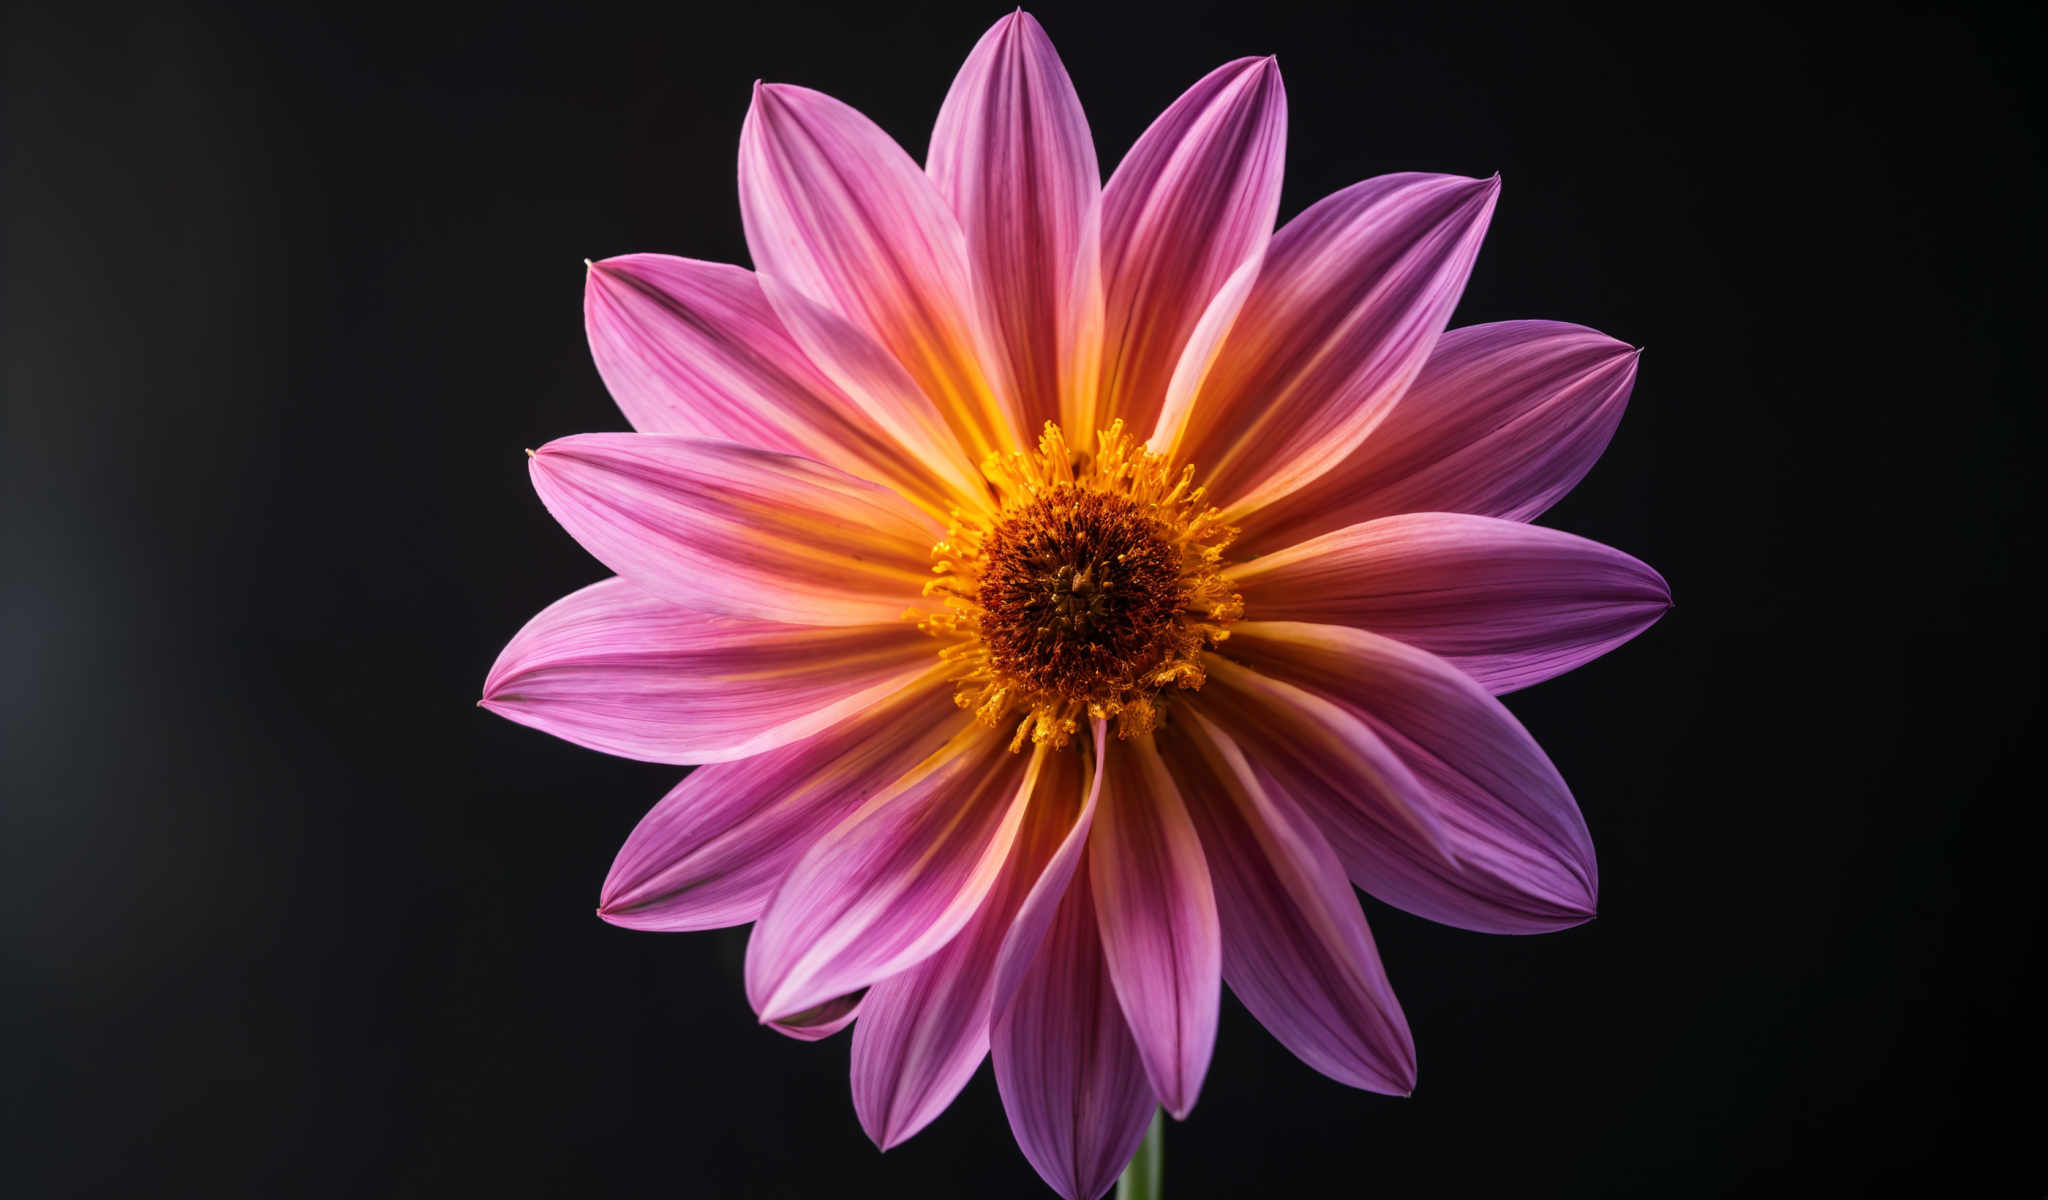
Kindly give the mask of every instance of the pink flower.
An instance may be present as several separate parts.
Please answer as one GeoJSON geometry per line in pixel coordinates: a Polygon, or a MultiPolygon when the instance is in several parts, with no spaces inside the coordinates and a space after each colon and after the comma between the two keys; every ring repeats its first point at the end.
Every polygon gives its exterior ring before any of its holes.
{"type": "Polygon", "coordinates": [[[1275,60],[1242,58],[1206,76],[1159,117],[1102,187],[1088,127],[1068,77],[1038,23],[1020,11],[982,37],[943,104],[924,169],[854,109],[802,87],[759,85],[742,134],[738,191],[755,270],[643,253],[592,265],[585,307],[595,362],[637,433],[568,436],[534,454],[531,479],[551,514],[616,576],[557,601],[516,634],[488,675],[485,707],[612,755],[698,766],[634,830],[603,886],[600,914],[615,925],[676,932],[753,922],[745,988],[763,1022],[805,1039],[853,1025],[852,1090],[862,1127],[887,1149],[943,1111],[988,1053],[1018,1144],[1049,1185],[1071,1200],[1103,1194],[1139,1144],[1155,1105],[1186,1115],[1209,1064],[1223,983],[1304,1063],[1348,1085],[1402,1095],[1415,1085],[1414,1046],[1352,887],[1445,924],[1505,934],[1564,929],[1593,915],[1598,881],[1588,830],[1557,770],[1495,696],[1565,672],[1640,633],[1669,606],[1661,577],[1627,554],[1529,523],[1585,474],[1615,429],[1636,373],[1631,349],[1584,327],[1535,320],[1445,330],[1494,205],[1499,181],[1411,173],[1373,178],[1324,199],[1275,232],[1287,116],[1275,60]]]}

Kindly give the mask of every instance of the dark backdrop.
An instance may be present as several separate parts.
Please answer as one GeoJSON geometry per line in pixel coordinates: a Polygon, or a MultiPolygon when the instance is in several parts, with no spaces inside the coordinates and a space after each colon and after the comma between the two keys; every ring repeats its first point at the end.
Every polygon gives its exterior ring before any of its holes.
{"type": "MultiPolygon", "coordinates": [[[[580,323],[581,259],[648,249],[745,262],[732,178],[737,132],[756,76],[818,86],[864,109],[920,155],[946,84],[998,6],[884,3],[830,9],[764,1],[737,5],[17,6],[10,17],[5,602],[6,1169],[32,1193],[1043,1196],[1012,1142],[985,1069],[944,1118],[887,1157],[865,1144],[845,1093],[846,1039],[802,1046],[756,1028],[738,982],[744,932],[658,937],[605,927],[591,913],[613,850],[677,772],[579,750],[471,707],[494,652],[542,604],[603,574],[542,512],[519,451],[569,432],[623,427],[588,360],[580,323]]],[[[1636,553],[1670,577],[1678,606],[1634,645],[1510,701],[1571,780],[1602,852],[1602,917],[1562,936],[1485,938],[1368,906],[1419,1043],[1423,1082],[1405,1102],[1344,1090],[1295,1062],[1231,1003],[1202,1104],[1168,1142],[1173,1197],[1333,1194],[1709,1195],[1795,1186],[1819,1195],[2019,1173],[2016,1195],[2041,1193],[2039,593],[2034,587],[2042,190],[2039,101],[2018,80],[2041,53],[2040,16],[1874,8],[1846,23],[1739,8],[1246,4],[1040,5],[1110,164],[1179,90],[1228,57],[1277,52],[1292,105],[1285,216],[1358,177],[1402,168],[1505,175],[1504,195],[1457,322],[1536,316],[1578,320],[1648,348],[1630,411],[1604,461],[1545,521],[1636,553]]]]}

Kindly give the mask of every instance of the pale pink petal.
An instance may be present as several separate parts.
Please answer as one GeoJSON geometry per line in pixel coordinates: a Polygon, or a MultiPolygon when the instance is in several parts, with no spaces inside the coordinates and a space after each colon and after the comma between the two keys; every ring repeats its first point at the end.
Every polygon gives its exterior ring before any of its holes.
{"type": "Polygon", "coordinates": [[[769,1028],[799,1041],[819,1041],[836,1033],[855,1021],[863,1013],[867,992],[863,990],[830,1000],[784,1020],[764,1022],[769,1028]]]}
{"type": "Polygon", "coordinates": [[[1595,912],[1598,884],[1594,849],[1584,821],[1556,768],[1519,722],[1475,681],[1436,656],[1367,631],[1327,625],[1247,622],[1233,627],[1231,651],[1261,673],[1329,702],[1378,732],[1411,769],[1416,801],[1434,811],[1456,858],[1453,864],[1354,819],[1351,810],[1324,797],[1268,744],[1245,743],[1247,757],[1316,818],[1356,884],[1382,900],[1444,924],[1494,933],[1538,933],[1582,923],[1595,912]]]}
{"type": "Polygon", "coordinates": [[[1233,551],[1247,557],[1267,553],[1316,535],[1381,516],[1420,511],[1467,512],[1526,522],[1547,509],[1582,478],[1602,453],[1620,420],[1636,375],[1637,352],[1591,329],[1551,321],[1517,321],[1448,330],[1407,392],[1351,456],[1301,489],[1234,518],[1244,531],[1233,551]]]}
{"type": "Polygon", "coordinates": [[[918,420],[943,430],[943,421],[919,394],[893,408],[847,395],[804,354],[770,305],[755,274],[738,267],[658,254],[631,254],[593,263],[586,280],[585,317],[593,357],[614,399],[637,430],[728,441],[808,457],[895,488],[942,515],[970,473],[949,432],[940,441],[919,437],[918,420]]]}
{"type": "Polygon", "coordinates": [[[1669,589],[1656,571],[1622,552],[1561,531],[1494,518],[1450,513],[1418,513],[1387,517],[1344,528],[1230,568],[1226,574],[1261,620],[1350,625],[1384,634],[1443,657],[1497,694],[1525,687],[1582,665],[1634,637],[1658,619],[1670,606],[1669,589]]]}
{"type": "Polygon", "coordinates": [[[803,626],[704,616],[651,596],[624,579],[611,579],[572,593],[540,612],[506,645],[487,677],[481,707],[591,749],[647,761],[686,764],[739,759],[801,739],[878,703],[933,669],[933,642],[907,622],[865,626],[803,626]]]}
{"type": "Polygon", "coordinates": [[[1108,422],[1102,418],[1103,355],[1105,336],[1105,301],[1101,240],[1102,200],[1099,194],[1085,215],[1072,269],[1066,280],[1062,320],[1059,328],[1060,396],[1059,421],[1064,430],[1074,431],[1073,437],[1080,440],[1106,427],[1108,422]]]}
{"type": "Polygon", "coordinates": [[[916,769],[972,723],[953,703],[951,686],[935,679],[926,686],[907,689],[806,740],[739,761],[703,766],[691,772],[639,822],[620,850],[603,885],[598,913],[604,920],[623,927],[668,932],[725,927],[758,920],[773,892],[809,847],[877,793],[916,769]]]}
{"type": "Polygon", "coordinates": [[[1401,173],[1367,180],[1314,204],[1273,236],[1259,278],[1201,386],[1178,444],[1155,438],[1178,461],[1193,463],[1211,491],[1234,515],[1294,490],[1341,462],[1393,408],[1427,361],[1465,285],[1498,193],[1498,180],[1401,173]]]}
{"type": "Polygon", "coordinates": [[[1105,305],[1101,395],[1105,418],[1122,417],[1139,433],[1155,426],[1172,375],[1193,330],[1234,271],[1265,253],[1279,205],[1286,129],[1286,101],[1274,59],[1246,58],[1222,66],[1189,89],[1152,124],[1122,161],[1102,194],[1102,277],[1105,305]]]}
{"type": "Polygon", "coordinates": [[[1113,1185],[1142,1140],[1155,1108],[1152,1090],[1110,979],[1099,938],[1088,869],[1076,872],[1006,1008],[998,1014],[992,1037],[995,1080],[1016,1141],[1041,1178],[1066,1200],[1097,1200],[1113,1185]]]}
{"type": "MultiPolygon", "coordinates": [[[[975,292],[966,239],[959,223],[929,178],[891,138],[860,113],[823,93],[787,85],[758,85],[740,137],[739,186],[743,222],[756,269],[834,311],[893,355],[941,412],[975,461],[989,452],[1018,446],[1018,417],[1004,359],[996,350],[975,292]]],[[[782,300],[771,290],[768,298],[782,312],[782,300]]]]}
{"type": "Polygon", "coordinates": [[[1161,735],[1161,750],[1181,789],[1198,830],[1216,892],[1223,933],[1222,973],[1233,993],[1270,1032],[1310,1067],[1346,1085],[1403,1096],[1413,1090],[1417,1068],[1409,1027],[1390,986],[1359,903],[1333,850],[1313,822],[1284,795],[1273,792],[1258,779],[1234,740],[1199,713],[1192,713],[1161,735]]]}
{"type": "Polygon", "coordinates": [[[1159,1104],[1178,1119],[1185,1116],[1195,1103],[1213,1051],[1220,1004],[1221,936],[1215,900],[1200,843],[1181,798],[1149,734],[1112,746],[1103,766],[1106,776],[1088,850],[1096,914],[1109,974],[1159,1104]]]}
{"type": "Polygon", "coordinates": [[[980,906],[1005,864],[1049,750],[1020,755],[1007,752],[1009,732],[976,725],[817,841],[790,872],[756,925],[748,946],[745,974],[749,1000],[763,1019],[773,1020],[904,971],[936,952],[956,935],[980,906]]]}
{"type": "Polygon", "coordinates": [[[1060,417],[1059,329],[1087,213],[1100,191],[1100,176],[1090,130],[1074,88],[1048,37],[1035,19],[1020,10],[998,21],[981,39],[961,69],[941,108],[932,137],[926,170],[964,228],[970,256],[1015,382],[1025,433],[1060,417]]]}
{"type": "Polygon", "coordinates": [[[899,620],[929,577],[929,552],[945,528],[895,492],[811,460],[722,443],[661,434],[584,434],[553,441],[532,456],[529,466],[534,486],[551,514],[599,561],[651,594],[706,613],[817,625],[879,624],[899,620]]]}
{"type": "Polygon", "coordinates": [[[1048,759],[1003,872],[965,928],[936,953],[906,971],[873,986],[853,1040],[851,1078],[855,1109],[868,1136],[885,1151],[913,1135],[943,1111],[963,1088],[987,1052],[998,953],[1022,904],[1065,842],[1083,808],[1087,779],[1080,754],[1054,754],[1048,759]]]}

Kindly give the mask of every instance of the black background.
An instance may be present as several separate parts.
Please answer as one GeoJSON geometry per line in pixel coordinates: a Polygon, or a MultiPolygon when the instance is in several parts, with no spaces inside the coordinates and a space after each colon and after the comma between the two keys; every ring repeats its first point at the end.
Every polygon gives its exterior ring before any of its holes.
{"type": "MultiPolygon", "coordinates": [[[[648,249],[746,263],[733,189],[736,136],[756,76],[820,87],[865,110],[920,156],[945,86],[998,7],[877,3],[832,10],[763,1],[732,6],[18,7],[10,18],[5,603],[6,1171],[30,1193],[1042,1196],[983,1073],[932,1128],[884,1157],[864,1142],[845,1091],[846,1038],[804,1046],[756,1028],[738,983],[744,931],[662,937],[611,929],[590,915],[613,850],[676,771],[602,758],[471,707],[498,646],[545,602],[604,573],[546,518],[519,451],[568,432],[621,428],[582,343],[582,258],[648,249]]],[[[1177,92],[1226,58],[1277,52],[1291,103],[1286,216],[1356,178],[1402,168],[1505,175],[1502,202],[1456,323],[1522,317],[1575,319],[1647,348],[1630,412],[1600,466],[1546,521],[1638,554],[1672,580],[1677,608],[1609,658],[1510,700],[1571,781],[1602,851],[1602,918],[1561,936],[1485,938],[1367,905],[1420,1046],[1421,1088],[1405,1102],[1347,1091],[1296,1063],[1232,1002],[1200,1107],[1169,1135],[1169,1196],[1853,1192],[1908,1185],[2041,1193],[2039,593],[2034,587],[2043,193],[2039,100],[2018,79],[2041,56],[2040,15],[1870,9],[1845,22],[1735,8],[1220,4],[1038,7],[1078,86],[1107,168],[1177,92]]]]}

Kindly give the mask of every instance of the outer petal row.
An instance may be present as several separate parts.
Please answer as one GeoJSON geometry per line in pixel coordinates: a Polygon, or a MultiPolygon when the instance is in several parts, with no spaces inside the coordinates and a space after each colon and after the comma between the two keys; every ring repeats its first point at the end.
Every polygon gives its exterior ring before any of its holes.
{"type": "Polygon", "coordinates": [[[816,367],[788,333],[754,274],[739,267],[656,254],[632,254],[592,264],[586,280],[585,321],[594,360],[616,402],[637,430],[727,441],[815,459],[869,480],[889,484],[939,517],[980,485],[936,410],[906,382],[853,379],[858,390],[844,391],[816,367]]]}
{"type": "MultiPolygon", "coordinates": [[[[815,91],[787,85],[758,85],[742,132],[739,165],[740,202],[748,243],[758,271],[834,313],[890,352],[943,414],[972,459],[1017,447],[1019,422],[1004,361],[987,329],[973,282],[966,237],[932,181],[888,135],[851,107],[815,91]]],[[[806,350],[831,372],[839,344],[805,336],[804,325],[772,288],[768,296],[806,350]]]]}
{"type": "Polygon", "coordinates": [[[1444,334],[1413,384],[1351,456],[1297,490],[1233,518],[1243,531],[1233,549],[1247,557],[1265,554],[1328,531],[1380,517],[1412,512],[1465,512],[1527,522],[1557,501],[1589,471],[1617,427],[1635,377],[1637,352],[1591,329],[1550,321],[1518,321],[1453,329],[1444,334]]]}
{"type": "Polygon", "coordinates": [[[649,593],[700,612],[815,625],[879,624],[899,619],[928,576],[928,553],[944,526],[891,490],[810,460],[728,444],[656,434],[585,434],[553,441],[532,456],[529,475],[548,510],[593,556],[649,593]]]}
{"type": "Polygon", "coordinates": [[[1100,364],[1104,418],[1123,417],[1135,431],[1149,430],[1157,420],[1170,380],[1194,329],[1233,272],[1264,255],[1278,209],[1284,157],[1286,102],[1278,68],[1271,58],[1246,58],[1222,66],[1191,87],[1150,126],[1124,158],[1102,193],[1101,280],[1104,308],[1100,364]]]}
{"type": "Polygon", "coordinates": [[[1415,513],[1381,518],[1338,530],[1233,567],[1227,573],[1261,619],[1347,625],[1373,630],[1445,658],[1497,694],[1532,685],[1588,662],[1639,634],[1670,607],[1669,589],[1654,570],[1622,552],[1561,531],[1488,517],[1445,513],[1415,513]]]}
{"type": "Polygon", "coordinates": [[[628,928],[674,932],[742,924],[759,919],[772,893],[811,845],[867,801],[930,759],[972,723],[952,703],[951,688],[935,680],[908,689],[806,740],[739,761],[700,767],[689,774],[640,821],[617,855],[602,889],[599,916],[628,928]]]}
{"type": "Polygon", "coordinates": [[[536,615],[505,647],[487,678],[481,705],[507,718],[593,749],[645,761],[698,764],[743,758],[807,737],[900,691],[932,667],[931,641],[903,622],[866,626],[804,626],[703,616],[654,597],[624,579],[611,579],[574,592],[536,615]]]}
{"type": "Polygon", "coordinates": [[[1021,10],[1001,20],[984,35],[962,67],[942,107],[933,132],[926,170],[964,229],[969,253],[1016,385],[1024,432],[1031,435],[1046,421],[1060,419],[1060,329],[1070,319],[1070,282],[1090,211],[1101,190],[1093,139],[1073,85],[1041,26],[1021,10]]]}
{"type": "Polygon", "coordinates": [[[1200,695],[1200,708],[1228,716],[1233,727],[1259,731],[1242,741],[1247,759],[1271,790],[1284,793],[1316,819],[1355,884],[1389,903],[1446,924],[1493,933],[1543,932],[1577,924],[1593,915],[1597,894],[1596,860],[1585,824],[1563,780],[1527,731],[1471,678],[1437,657],[1370,632],[1336,626],[1249,622],[1234,627],[1230,651],[1246,665],[1224,667],[1200,695]],[[1393,754],[1401,769],[1376,778],[1333,772],[1327,749],[1375,744],[1393,754]],[[1419,827],[1378,820],[1384,800],[1370,794],[1388,784],[1400,791],[1402,804],[1426,815],[1435,839],[1423,841],[1419,827]]]}
{"type": "Polygon", "coordinates": [[[1178,437],[1174,458],[1197,465],[1212,493],[1239,513],[1256,508],[1329,470],[1359,445],[1402,396],[1428,359],[1465,285],[1497,197],[1499,180],[1398,173],[1366,180],[1317,202],[1274,236],[1258,280],[1179,427],[1168,428],[1176,413],[1165,413],[1156,443],[1178,437]]]}

